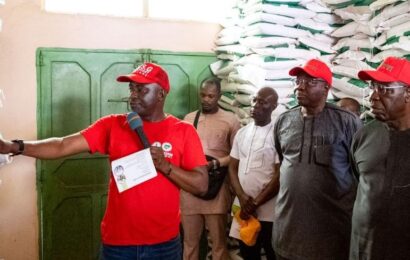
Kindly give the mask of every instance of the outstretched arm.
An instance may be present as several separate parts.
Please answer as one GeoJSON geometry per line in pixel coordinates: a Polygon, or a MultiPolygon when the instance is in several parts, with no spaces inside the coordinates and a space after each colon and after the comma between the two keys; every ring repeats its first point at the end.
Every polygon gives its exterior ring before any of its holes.
{"type": "MultiPolygon", "coordinates": [[[[35,141],[24,141],[24,150],[22,154],[27,156],[34,157],[40,159],[54,159],[79,153],[88,151],[89,149],[88,144],[85,139],[80,133],[76,133],[68,136],[58,138],[56,137],[35,141]]],[[[5,154],[16,154],[19,150],[19,144],[6,140],[0,138],[0,153],[5,154]]]]}

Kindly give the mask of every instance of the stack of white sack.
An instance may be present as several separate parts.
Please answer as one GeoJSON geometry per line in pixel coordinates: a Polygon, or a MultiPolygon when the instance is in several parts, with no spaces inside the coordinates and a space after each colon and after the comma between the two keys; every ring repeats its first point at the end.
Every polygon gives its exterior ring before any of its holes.
{"type": "MultiPolygon", "coordinates": [[[[319,0],[239,0],[237,4],[238,10],[238,17],[235,23],[223,23],[224,29],[220,32],[216,41],[217,46],[215,50],[219,60],[210,66],[215,75],[222,79],[222,90],[224,95],[219,104],[224,108],[235,112],[244,124],[249,121],[249,115],[250,97],[263,87],[272,87],[277,91],[279,98],[279,103],[289,108],[297,104],[294,97],[294,88],[290,77],[288,73],[290,69],[296,66],[302,66],[308,59],[319,58],[329,64],[334,57],[335,51],[331,48],[335,41],[328,35],[336,29],[340,19],[335,15],[331,13],[331,9],[327,7],[319,0]]],[[[333,99],[333,95],[329,95],[329,99],[333,99]]]]}
{"type": "Polygon", "coordinates": [[[369,28],[368,24],[371,18],[372,14],[368,4],[361,1],[329,0],[322,0],[334,8],[334,13],[340,16],[347,23],[336,30],[332,34],[333,37],[338,38],[337,42],[332,48],[338,53],[333,62],[331,68],[333,72],[333,87],[332,92],[335,97],[339,98],[350,97],[355,99],[363,105],[367,104],[365,99],[369,94],[368,84],[359,80],[357,75],[359,70],[368,69],[372,69],[370,59],[377,51],[374,45],[374,41],[376,36],[375,32],[369,28]]]}
{"type": "Polygon", "coordinates": [[[348,97],[354,98],[367,108],[370,105],[368,100],[369,94],[368,84],[359,80],[357,75],[360,70],[376,68],[386,57],[392,56],[408,58],[410,53],[410,10],[410,1],[389,0],[366,1],[342,0],[322,0],[334,8],[334,13],[340,16],[343,20],[348,21],[345,25],[336,30],[332,34],[333,37],[338,37],[339,39],[333,48],[338,54],[333,63],[332,70],[334,73],[334,88],[333,95],[339,98],[348,97]]]}

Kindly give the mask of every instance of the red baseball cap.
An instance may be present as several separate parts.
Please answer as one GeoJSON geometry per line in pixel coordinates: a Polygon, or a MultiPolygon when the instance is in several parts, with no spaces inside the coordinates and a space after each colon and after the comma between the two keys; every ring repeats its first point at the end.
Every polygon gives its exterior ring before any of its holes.
{"type": "Polygon", "coordinates": [[[332,73],[329,67],[323,62],[317,59],[311,59],[302,67],[295,67],[293,68],[289,71],[289,75],[294,76],[296,76],[300,74],[300,72],[304,72],[311,76],[316,78],[320,78],[326,81],[330,87],[332,83],[332,73]]]}
{"type": "Polygon", "coordinates": [[[391,57],[387,57],[383,62],[377,69],[372,71],[366,70],[359,71],[358,76],[361,80],[371,80],[388,83],[392,82],[396,82],[398,81],[406,84],[410,86],[410,61],[403,58],[391,57]]]}
{"type": "Polygon", "coordinates": [[[117,82],[133,82],[145,84],[156,83],[162,87],[166,92],[169,92],[170,86],[168,76],[166,72],[163,68],[156,64],[152,63],[145,63],[141,65],[130,74],[126,75],[122,75],[117,78],[117,82]]]}

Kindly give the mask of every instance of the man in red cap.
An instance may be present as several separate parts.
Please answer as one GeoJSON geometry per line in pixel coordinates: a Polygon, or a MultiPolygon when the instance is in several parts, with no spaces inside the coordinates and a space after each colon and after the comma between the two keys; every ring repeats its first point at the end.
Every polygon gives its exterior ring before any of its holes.
{"type": "MultiPolygon", "coordinates": [[[[193,126],[165,113],[163,109],[166,97],[170,89],[167,73],[158,65],[151,63],[144,63],[130,74],[118,77],[118,82],[129,82],[130,97],[129,102],[133,111],[139,114],[143,122],[139,124],[152,146],[148,148],[158,175],[122,192],[123,184],[117,186],[113,174],[110,173],[110,177],[107,207],[101,226],[104,259],[181,259],[181,245],[179,237],[179,188],[194,194],[204,194],[207,189],[207,163],[202,148],[201,142],[193,126]]],[[[0,139],[0,153],[17,155],[21,154],[41,159],[54,159],[83,152],[107,154],[112,162],[144,149],[140,131],[138,135],[131,127],[131,121],[127,119],[127,114],[119,114],[104,117],[80,132],[64,137],[33,141],[14,140],[10,141],[0,139]]],[[[120,170],[124,174],[127,169],[115,167],[120,170]]],[[[121,181],[127,178],[123,176],[121,181]]]]}
{"type": "Polygon", "coordinates": [[[356,182],[349,163],[349,148],[354,134],[361,126],[361,120],[352,113],[326,102],[327,96],[332,83],[332,74],[328,66],[320,60],[312,59],[307,62],[304,67],[296,67],[290,70],[289,74],[295,77],[295,94],[300,106],[283,113],[278,117],[274,131],[276,148],[281,162],[280,173],[280,189],[277,200],[276,209],[276,219],[274,223],[273,234],[274,247],[278,259],[331,260],[348,260],[351,225],[351,215],[356,192],[356,182]]]}
{"type": "Polygon", "coordinates": [[[370,81],[371,97],[370,95],[371,111],[377,118],[358,131],[353,140],[351,151],[355,172],[360,178],[353,213],[350,259],[383,260],[392,260],[409,259],[410,255],[410,130],[410,61],[389,56],[375,71],[360,71],[358,75],[360,79],[370,81]]]}

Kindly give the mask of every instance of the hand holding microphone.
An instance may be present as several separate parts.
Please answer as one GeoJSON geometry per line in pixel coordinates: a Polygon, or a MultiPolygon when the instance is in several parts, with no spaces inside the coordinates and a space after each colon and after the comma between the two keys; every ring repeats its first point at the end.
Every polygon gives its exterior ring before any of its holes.
{"type": "Polygon", "coordinates": [[[167,175],[171,174],[171,165],[166,159],[165,161],[164,153],[163,149],[160,147],[150,147],[150,144],[143,130],[143,124],[142,120],[139,115],[135,112],[130,112],[127,116],[127,121],[131,128],[135,131],[143,145],[144,149],[149,148],[150,148],[150,152],[152,157],[155,168],[167,175]]]}

